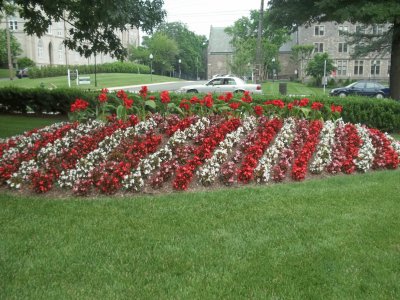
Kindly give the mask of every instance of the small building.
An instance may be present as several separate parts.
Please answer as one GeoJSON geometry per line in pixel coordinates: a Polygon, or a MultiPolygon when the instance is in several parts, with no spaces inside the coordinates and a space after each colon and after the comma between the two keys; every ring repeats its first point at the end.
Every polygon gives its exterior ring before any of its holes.
{"type": "Polygon", "coordinates": [[[225,32],[225,27],[215,27],[211,26],[210,30],[210,34],[208,47],[207,52],[207,78],[209,79],[213,77],[213,75],[220,74],[231,74],[231,69],[230,64],[232,60],[233,52],[233,48],[230,42],[231,40],[230,36],[225,32]]]}

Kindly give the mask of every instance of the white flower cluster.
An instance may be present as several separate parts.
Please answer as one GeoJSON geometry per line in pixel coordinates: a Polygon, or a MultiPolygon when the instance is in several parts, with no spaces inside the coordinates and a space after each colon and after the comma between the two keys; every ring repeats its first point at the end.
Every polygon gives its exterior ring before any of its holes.
{"type": "Polygon", "coordinates": [[[56,140],[52,143],[47,144],[45,147],[41,148],[36,158],[28,161],[23,161],[18,171],[12,175],[12,177],[9,181],[10,187],[15,182],[28,181],[31,174],[34,172],[38,171],[40,167],[46,165],[49,159],[55,157],[67,149],[77,140],[83,136],[89,134],[94,130],[103,126],[104,126],[104,123],[100,121],[92,121],[94,122],[84,123],[80,124],[74,129],[69,130],[67,134],[62,138],[56,140]]]}
{"type": "Polygon", "coordinates": [[[363,142],[362,146],[360,148],[358,154],[358,158],[354,159],[354,163],[356,166],[358,171],[365,172],[369,170],[372,166],[374,159],[376,151],[375,147],[373,145],[371,137],[370,139],[369,131],[366,127],[359,124],[356,124],[356,129],[357,127],[358,134],[363,142]]]}
{"type": "Polygon", "coordinates": [[[125,137],[131,136],[133,134],[139,133],[146,132],[155,128],[157,124],[152,118],[143,122],[139,123],[133,127],[129,127],[125,130],[119,129],[115,131],[112,135],[107,137],[99,143],[98,147],[87,155],[79,160],[76,165],[75,169],[66,170],[62,172],[57,182],[60,187],[72,187],[74,183],[78,180],[87,178],[92,170],[100,163],[106,160],[107,156],[120,144],[122,139],[125,137]]]}
{"type": "Polygon", "coordinates": [[[202,167],[196,172],[199,177],[199,181],[204,185],[211,184],[215,181],[218,176],[222,164],[226,161],[233,150],[234,146],[238,144],[244,135],[255,129],[257,125],[257,120],[253,115],[244,119],[243,124],[237,130],[226,135],[225,139],[220,143],[218,147],[214,152],[213,156],[205,161],[202,167]]]}
{"type": "Polygon", "coordinates": [[[194,139],[198,134],[206,129],[210,124],[209,118],[203,117],[194,124],[190,126],[183,131],[179,130],[175,132],[164,147],[152,154],[148,157],[140,161],[138,167],[129,174],[125,176],[122,183],[125,189],[135,191],[139,191],[143,188],[144,184],[144,178],[147,178],[155,169],[160,167],[161,163],[170,160],[173,156],[173,150],[177,145],[182,145],[189,139],[194,139]]]}
{"type": "Polygon", "coordinates": [[[398,141],[392,137],[392,136],[387,133],[385,133],[386,138],[391,142],[391,145],[396,153],[400,156],[400,141],[398,141]]]}
{"type": "MultiPolygon", "coordinates": [[[[332,146],[335,140],[335,134],[336,124],[330,120],[325,122],[320,134],[320,140],[317,146],[317,150],[311,163],[309,168],[310,172],[316,174],[320,174],[324,170],[327,165],[331,163],[332,159],[332,155],[331,154],[332,150],[332,146]]],[[[343,124],[342,119],[338,119],[337,123],[343,124]]]]}
{"type": "Polygon", "coordinates": [[[37,132],[27,136],[22,135],[12,138],[17,140],[16,146],[4,151],[3,155],[0,159],[0,162],[11,159],[15,158],[17,154],[22,153],[27,153],[31,147],[33,147],[36,141],[42,139],[42,133],[49,133],[53,132],[69,123],[65,122],[59,122],[61,123],[56,123],[38,130],[37,132]]]}
{"type": "Polygon", "coordinates": [[[268,148],[260,160],[257,166],[254,171],[257,182],[267,182],[270,180],[271,170],[278,160],[281,153],[283,149],[289,147],[295,135],[296,122],[294,118],[287,118],[285,121],[272,146],[268,148]]]}

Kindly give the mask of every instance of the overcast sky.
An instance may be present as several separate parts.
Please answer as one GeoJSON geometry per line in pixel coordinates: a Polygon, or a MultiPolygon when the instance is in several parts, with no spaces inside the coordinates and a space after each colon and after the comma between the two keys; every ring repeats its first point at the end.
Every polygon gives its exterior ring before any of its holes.
{"type": "MultiPolygon", "coordinates": [[[[243,16],[249,16],[250,10],[260,10],[261,0],[164,0],[164,8],[167,12],[166,22],[174,22],[179,21],[186,24],[190,30],[197,34],[204,35],[209,39],[210,26],[221,27],[231,26],[235,21],[243,16]]],[[[267,2],[266,0],[264,6],[267,2]]]]}

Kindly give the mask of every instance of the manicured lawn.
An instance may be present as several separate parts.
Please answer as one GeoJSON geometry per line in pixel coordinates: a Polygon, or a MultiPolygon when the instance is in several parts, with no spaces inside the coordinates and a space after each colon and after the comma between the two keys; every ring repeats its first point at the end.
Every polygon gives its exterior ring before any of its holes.
{"type": "MultiPolygon", "coordinates": [[[[7,69],[0,69],[0,78],[9,78],[9,70],[7,69]]],[[[16,75],[14,74],[16,73],[14,69],[13,75],[16,75]]]]}
{"type": "MultiPolygon", "coordinates": [[[[287,95],[309,96],[312,95],[324,95],[323,90],[322,88],[310,87],[307,86],[303,84],[294,82],[282,82],[287,84],[287,95]]],[[[280,82],[276,81],[274,82],[270,81],[263,84],[262,87],[264,94],[271,95],[275,95],[278,97],[280,96],[279,91],[279,84],[280,82]]],[[[328,95],[330,90],[327,87],[326,91],[326,95],[328,95]]]]}
{"type": "Polygon", "coordinates": [[[271,298],[304,299],[398,299],[400,295],[400,184],[400,171],[372,172],[364,175],[340,176],[297,183],[279,184],[267,187],[254,187],[152,196],[135,196],[123,198],[69,199],[30,197],[4,192],[0,197],[0,298],[36,299],[83,298],[183,299],[236,298],[267,299],[271,298]]]}
{"type": "Polygon", "coordinates": [[[9,137],[15,135],[20,134],[28,130],[42,127],[58,122],[63,121],[67,121],[67,117],[40,117],[13,115],[0,115],[0,138],[9,137]]]}
{"type": "MultiPolygon", "coordinates": [[[[97,74],[98,89],[109,87],[115,87],[145,84],[163,82],[176,81],[180,79],[163,76],[153,75],[152,77],[148,74],[107,73],[100,74],[97,74]]],[[[68,87],[67,76],[62,76],[60,77],[54,77],[34,79],[26,78],[12,80],[14,81],[4,80],[0,81],[0,87],[10,86],[24,87],[29,88],[40,87],[42,82],[46,88],[64,88],[68,87]]],[[[95,83],[94,74],[90,74],[91,84],[87,85],[79,85],[80,88],[85,89],[95,89],[95,83]]],[[[70,86],[76,87],[75,81],[73,81],[70,86]]],[[[81,75],[86,77],[90,75],[81,75]]]]}

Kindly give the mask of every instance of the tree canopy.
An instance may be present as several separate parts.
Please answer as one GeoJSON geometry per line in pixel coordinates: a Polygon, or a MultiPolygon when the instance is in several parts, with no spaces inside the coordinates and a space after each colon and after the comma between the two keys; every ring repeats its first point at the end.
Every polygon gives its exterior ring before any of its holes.
{"type": "MultiPolygon", "coordinates": [[[[0,33],[0,45],[5,45],[2,47],[0,47],[0,65],[7,65],[8,60],[8,56],[6,44],[6,30],[1,28],[0,33]]],[[[22,51],[20,45],[20,44],[14,36],[10,32],[10,42],[11,54],[12,58],[14,58],[19,55],[20,55],[22,51]]]]}
{"type": "MultiPolygon", "coordinates": [[[[129,28],[134,26],[146,32],[150,33],[163,19],[165,15],[163,8],[163,0],[115,0],[111,1],[105,0],[77,0],[71,1],[39,0],[14,0],[14,4],[18,6],[20,16],[25,19],[24,29],[28,34],[33,35],[41,36],[45,34],[52,23],[64,20],[71,25],[65,43],[70,49],[76,50],[83,56],[88,57],[96,53],[107,53],[120,59],[126,56],[127,52],[116,32],[121,31],[125,31],[129,28]]],[[[9,1],[4,0],[0,0],[0,11],[5,10],[9,1]]]]}
{"type": "Polygon", "coordinates": [[[269,0],[269,8],[271,12],[271,21],[273,25],[279,28],[286,28],[290,30],[294,30],[300,25],[328,21],[342,22],[347,21],[354,23],[358,22],[366,24],[382,24],[386,23],[390,24],[391,44],[391,60],[390,81],[391,97],[395,99],[400,99],[400,59],[400,2],[397,0],[329,0],[304,0],[300,1],[296,0],[269,0]]]}
{"type": "Polygon", "coordinates": [[[323,78],[324,74],[329,74],[335,69],[333,64],[333,60],[329,57],[328,53],[317,53],[309,62],[306,69],[306,73],[314,78],[317,86],[321,85],[321,79],[323,78]],[[325,64],[326,61],[326,66],[325,64]]]}
{"type": "MultiPolygon", "coordinates": [[[[250,17],[243,17],[235,21],[234,25],[226,29],[226,31],[232,38],[231,44],[232,43],[234,50],[234,56],[231,65],[233,72],[239,75],[248,75],[249,69],[249,63],[254,67],[255,60],[258,25],[260,13],[256,10],[252,10],[250,13],[250,17]]],[[[262,61],[264,66],[263,69],[268,71],[272,74],[272,69],[279,69],[278,60],[276,59],[274,63],[273,60],[278,54],[279,47],[288,40],[287,30],[275,28],[271,27],[269,12],[267,10],[264,14],[263,24],[262,45],[262,61]]]]}

